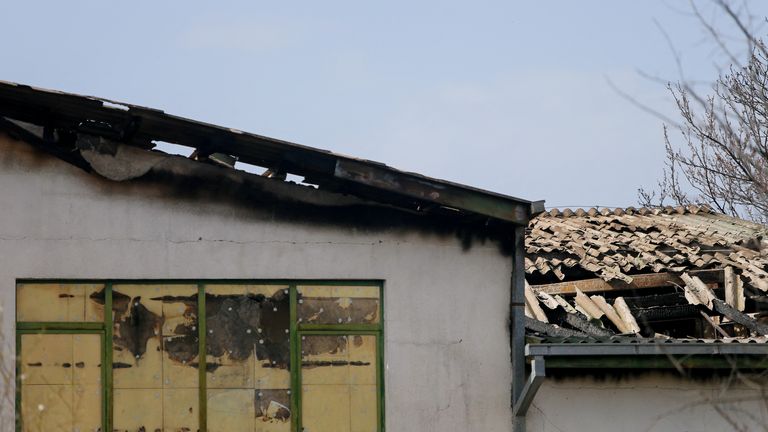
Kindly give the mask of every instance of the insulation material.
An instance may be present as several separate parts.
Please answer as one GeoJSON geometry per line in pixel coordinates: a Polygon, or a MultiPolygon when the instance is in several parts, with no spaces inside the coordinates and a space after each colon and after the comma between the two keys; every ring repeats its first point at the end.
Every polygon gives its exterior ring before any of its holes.
{"type": "Polygon", "coordinates": [[[256,423],[254,397],[254,391],[247,389],[207,389],[207,414],[208,432],[253,431],[256,423]]]}
{"type": "Polygon", "coordinates": [[[73,422],[72,431],[99,431],[102,423],[102,411],[101,411],[103,392],[101,384],[95,385],[77,385],[73,386],[72,402],[73,422]]]}
{"type": "Polygon", "coordinates": [[[23,334],[21,338],[21,399],[22,431],[27,432],[47,431],[62,432],[100,430],[102,423],[101,400],[102,396],[101,377],[101,336],[96,334],[23,334]]]}
{"type": "MultiPolygon", "coordinates": [[[[101,371],[101,359],[102,345],[101,336],[97,334],[76,334],[71,335],[73,343],[73,383],[78,385],[89,386],[100,386],[102,382],[101,371]]],[[[66,335],[54,335],[57,336],[68,336],[66,335]]]]}
{"type": "Polygon", "coordinates": [[[370,335],[331,336],[321,335],[305,335],[301,339],[302,359],[301,380],[302,402],[302,427],[308,431],[375,431],[378,417],[378,404],[376,360],[377,354],[376,336],[370,335]]]}
{"type": "Polygon", "coordinates": [[[115,321],[113,343],[113,373],[115,429],[124,430],[176,430],[197,430],[199,421],[197,409],[198,373],[197,369],[199,345],[197,327],[197,285],[174,285],[122,284],[113,286],[113,312],[115,321]],[[135,408],[143,403],[153,406],[138,413],[135,408]]]}
{"type": "Polygon", "coordinates": [[[113,391],[113,428],[117,431],[129,431],[131,432],[163,430],[163,412],[164,408],[163,399],[163,390],[160,388],[151,389],[135,388],[130,389],[126,388],[120,389],[116,387],[113,391]]]}
{"type": "MultiPolygon", "coordinates": [[[[206,289],[206,348],[209,425],[213,424],[210,418],[220,415],[211,410],[226,410],[228,400],[237,408],[234,415],[222,424],[236,428],[231,430],[251,430],[269,432],[288,432],[291,426],[290,411],[290,324],[289,289],[287,285],[208,285],[206,289]],[[249,403],[245,409],[245,399],[249,403]]],[[[223,425],[214,426],[225,429],[223,425]]]]}
{"type": "Polygon", "coordinates": [[[65,284],[47,283],[41,284],[19,283],[17,287],[17,321],[22,322],[99,322],[103,321],[103,305],[90,298],[93,294],[104,289],[102,284],[65,284]]]}
{"type": "Polygon", "coordinates": [[[22,406],[23,432],[71,432],[73,423],[72,402],[72,387],[68,385],[23,385],[21,390],[22,406]]]}
{"type": "Polygon", "coordinates": [[[21,368],[23,385],[71,385],[73,381],[73,334],[24,334],[21,338],[21,368]]]}
{"type": "Polygon", "coordinates": [[[172,388],[163,388],[163,426],[165,431],[174,432],[198,431],[199,415],[199,388],[186,388],[182,389],[172,388]]]}
{"type": "Polygon", "coordinates": [[[350,392],[350,386],[337,384],[328,384],[324,385],[302,385],[302,428],[308,432],[314,431],[323,432],[352,432],[350,422],[351,415],[350,392]]]}
{"type": "Polygon", "coordinates": [[[299,322],[306,324],[374,324],[380,322],[379,312],[380,308],[380,288],[376,286],[332,286],[324,285],[314,286],[307,285],[297,287],[299,297],[297,310],[299,322]]]}

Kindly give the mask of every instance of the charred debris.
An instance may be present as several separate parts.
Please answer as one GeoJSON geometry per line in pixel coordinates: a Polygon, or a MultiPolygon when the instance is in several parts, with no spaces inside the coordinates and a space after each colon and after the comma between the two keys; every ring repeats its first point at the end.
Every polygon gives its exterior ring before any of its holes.
{"type": "Polygon", "coordinates": [[[525,247],[526,286],[525,290],[526,336],[529,343],[582,343],[599,342],[632,343],[651,341],[662,342],[765,342],[768,335],[768,241],[768,227],[716,213],[704,205],[656,209],[625,209],[553,210],[535,217],[528,226],[525,247]]]}

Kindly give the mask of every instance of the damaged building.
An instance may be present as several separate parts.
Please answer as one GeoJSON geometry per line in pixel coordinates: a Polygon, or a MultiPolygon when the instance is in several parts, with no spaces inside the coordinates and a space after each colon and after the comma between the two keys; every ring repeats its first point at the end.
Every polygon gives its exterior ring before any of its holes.
{"type": "MultiPolygon", "coordinates": [[[[394,169],[383,164],[177,117],[155,109],[4,82],[0,84],[0,249],[3,259],[0,276],[4,339],[10,343],[3,358],[11,372],[3,390],[16,398],[2,405],[0,430],[33,431],[208,432],[271,431],[341,432],[511,430],[513,369],[524,375],[522,350],[513,366],[510,357],[510,315],[523,318],[523,235],[530,218],[544,205],[394,169]],[[180,145],[177,155],[161,151],[168,144],[180,145]]],[[[518,340],[522,341],[523,325],[517,325],[518,340]]]]}
{"type": "Polygon", "coordinates": [[[399,170],[380,163],[178,117],[156,109],[0,81],[0,253],[0,298],[4,347],[0,430],[30,431],[202,432],[405,432],[647,430],[756,430],[768,420],[761,375],[766,365],[768,323],[763,315],[768,297],[766,227],[718,214],[705,207],[544,211],[543,202],[520,199],[399,170]]]}
{"type": "Polygon", "coordinates": [[[767,421],[765,379],[768,327],[768,227],[716,213],[707,206],[690,207],[554,210],[539,215],[530,222],[526,238],[525,285],[526,356],[530,365],[526,385],[515,412],[518,417],[528,415],[529,431],[569,430],[748,431],[764,430],[767,421]]]}

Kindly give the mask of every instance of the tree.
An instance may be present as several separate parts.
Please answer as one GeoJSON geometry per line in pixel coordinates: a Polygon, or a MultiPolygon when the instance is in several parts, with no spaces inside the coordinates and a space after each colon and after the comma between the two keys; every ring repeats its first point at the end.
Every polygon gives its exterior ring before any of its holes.
{"type": "Polygon", "coordinates": [[[741,64],[719,31],[703,17],[692,1],[691,8],[716,45],[727,57],[730,63],[727,72],[721,73],[712,86],[709,95],[702,96],[690,83],[683,81],[668,85],[678,109],[681,121],[676,126],[682,139],[682,145],[677,145],[670,137],[670,129],[665,124],[664,135],[667,156],[664,174],[655,191],[638,189],[641,206],[664,205],[667,199],[678,205],[705,203],[724,213],[768,223],[768,50],[763,40],[751,28],[746,11],[724,0],[715,0],[715,4],[735,25],[747,46],[747,60],[741,64]]]}

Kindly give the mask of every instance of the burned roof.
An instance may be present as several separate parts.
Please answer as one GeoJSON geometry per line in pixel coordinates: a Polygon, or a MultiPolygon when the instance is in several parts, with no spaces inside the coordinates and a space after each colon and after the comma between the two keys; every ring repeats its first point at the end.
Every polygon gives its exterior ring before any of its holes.
{"type": "Polygon", "coordinates": [[[526,332],[530,344],[632,344],[649,342],[680,343],[764,343],[768,332],[768,238],[768,227],[715,212],[704,204],[678,207],[652,208],[553,210],[539,215],[529,222],[525,243],[526,253],[526,332]]]}
{"type": "Polygon", "coordinates": [[[713,212],[709,207],[692,205],[681,207],[626,209],[552,210],[533,219],[529,225],[525,243],[526,251],[525,267],[530,279],[553,282],[596,277],[608,282],[619,281],[630,284],[635,274],[668,272],[679,273],[685,271],[734,266],[752,285],[768,288],[768,274],[764,270],[768,264],[768,227],[759,224],[713,212]]]}
{"type": "Polygon", "coordinates": [[[74,142],[78,137],[95,137],[147,150],[155,147],[158,142],[180,144],[194,149],[192,158],[197,161],[229,159],[264,168],[271,177],[284,178],[288,173],[304,177],[304,182],[330,192],[346,194],[424,214],[449,214],[481,220],[493,220],[525,226],[532,215],[543,210],[543,201],[534,202],[417,174],[398,170],[378,162],[354,158],[290,142],[174,116],[160,110],[93,97],[37,88],[0,80],[0,116],[5,129],[15,129],[8,119],[42,126],[47,140],[55,136],[75,136],[72,142],[61,141],[45,149],[66,160],[77,163],[71,153],[78,152],[74,142]]]}

